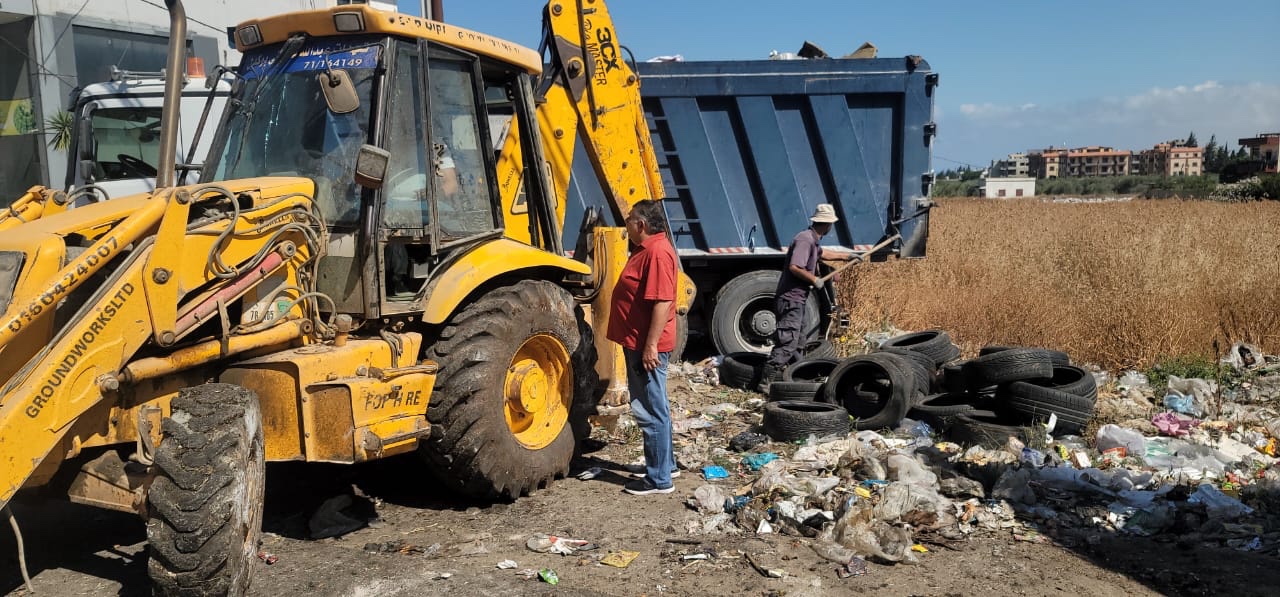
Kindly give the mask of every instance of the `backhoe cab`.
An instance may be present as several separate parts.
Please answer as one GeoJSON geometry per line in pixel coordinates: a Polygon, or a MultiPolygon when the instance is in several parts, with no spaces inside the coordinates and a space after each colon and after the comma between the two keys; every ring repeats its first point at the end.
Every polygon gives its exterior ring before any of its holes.
{"type": "MultiPolygon", "coordinates": [[[[626,235],[617,228],[592,228],[586,248],[568,258],[560,242],[575,132],[589,145],[588,157],[610,186],[616,216],[640,199],[661,196],[639,100],[637,81],[628,68],[591,71],[599,45],[566,41],[611,23],[601,1],[580,12],[555,4],[547,10],[556,48],[555,80],[538,80],[543,61],[536,51],[437,22],[351,5],[243,22],[233,33],[244,59],[196,186],[174,187],[175,164],[158,164],[156,191],[66,210],[46,207],[66,198],[34,188],[22,205],[36,220],[12,218],[0,239],[0,446],[0,507],[19,490],[68,477],[71,500],[145,515],[157,593],[244,593],[261,530],[263,462],[290,460],[354,463],[417,450],[444,486],[483,498],[517,498],[564,475],[597,397],[602,371],[617,386],[616,347],[597,353],[595,337],[605,326],[603,303],[627,253],[626,235]],[[592,102],[621,100],[636,110],[598,110],[592,102]]],[[[176,98],[180,86],[175,74],[167,82],[159,156],[175,155],[176,98]]],[[[186,37],[181,1],[169,0],[174,40],[186,37]]],[[[171,42],[171,65],[181,46],[171,42]]]]}

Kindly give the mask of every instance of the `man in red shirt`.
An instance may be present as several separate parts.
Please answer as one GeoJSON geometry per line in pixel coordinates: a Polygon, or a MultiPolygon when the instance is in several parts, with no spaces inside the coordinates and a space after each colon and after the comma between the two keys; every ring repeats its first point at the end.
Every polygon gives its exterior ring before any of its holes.
{"type": "Polygon", "coordinates": [[[607,338],[623,346],[633,415],[642,431],[646,475],[626,484],[623,491],[636,495],[673,492],[672,476],[676,469],[671,439],[672,427],[666,387],[669,356],[675,345],[676,327],[674,302],[676,295],[678,264],[676,254],[666,234],[667,226],[661,205],[653,200],[642,200],[635,204],[625,221],[628,236],[635,247],[613,291],[607,338]]]}

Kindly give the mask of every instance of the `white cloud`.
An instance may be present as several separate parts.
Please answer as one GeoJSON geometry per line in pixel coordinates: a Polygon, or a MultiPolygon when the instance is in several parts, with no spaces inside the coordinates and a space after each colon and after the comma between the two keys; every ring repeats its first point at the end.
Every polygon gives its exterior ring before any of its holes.
{"type": "Polygon", "coordinates": [[[1140,151],[1162,141],[1184,137],[1193,130],[1202,144],[1215,134],[1218,142],[1235,146],[1239,138],[1280,130],[1280,85],[1259,83],[1225,84],[1210,80],[1196,84],[1152,89],[1129,97],[1100,97],[1068,104],[1048,105],[1029,103],[1014,106],[989,103],[960,105],[958,118],[944,119],[939,112],[938,154],[979,165],[1009,153],[1066,143],[1070,146],[1101,145],[1140,151]]]}

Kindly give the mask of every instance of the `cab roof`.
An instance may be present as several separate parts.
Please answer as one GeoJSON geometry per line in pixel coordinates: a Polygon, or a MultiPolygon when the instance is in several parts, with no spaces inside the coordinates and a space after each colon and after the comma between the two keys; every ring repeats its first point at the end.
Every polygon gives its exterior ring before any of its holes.
{"type": "Polygon", "coordinates": [[[375,9],[367,5],[352,4],[322,9],[293,12],[243,22],[236,26],[234,38],[237,50],[243,52],[251,49],[285,41],[290,35],[302,32],[314,37],[328,37],[361,34],[381,34],[412,38],[419,38],[457,48],[517,66],[534,75],[541,73],[542,67],[541,57],[533,50],[505,40],[429,19],[375,9]],[[344,23],[344,31],[338,31],[338,22],[344,23]],[[353,30],[352,23],[361,28],[353,30]],[[256,36],[251,28],[256,28],[256,36]]]}

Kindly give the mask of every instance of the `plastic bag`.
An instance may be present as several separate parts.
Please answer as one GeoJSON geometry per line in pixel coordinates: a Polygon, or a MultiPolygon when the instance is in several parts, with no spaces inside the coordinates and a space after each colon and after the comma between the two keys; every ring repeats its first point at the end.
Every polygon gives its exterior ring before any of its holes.
{"type": "Polygon", "coordinates": [[[1252,513],[1253,509],[1232,497],[1228,496],[1210,484],[1201,484],[1188,500],[1189,503],[1204,505],[1211,519],[1233,520],[1252,513]]]}
{"type": "Polygon", "coordinates": [[[1134,370],[1130,370],[1123,373],[1118,381],[1117,390],[1123,393],[1133,389],[1143,393],[1148,393],[1152,391],[1149,381],[1146,375],[1134,370]]]}
{"type": "Polygon", "coordinates": [[[887,459],[887,467],[891,479],[904,483],[916,484],[925,487],[932,487],[936,485],[938,480],[936,474],[928,470],[913,458],[900,454],[892,454],[887,459]]]}
{"type": "Polygon", "coordinates": [[[1127,454],[1138,455],[1145,455],[1145,438],[1139,432],[1112,424],[1102,425],[1097,432],[1096,445],[1097,449],[1102,452],[1119,447],[1125,448],[1127,454]]]}
{"type": "Polygon", "coordinates": [[[1175,376],[1168,376],[1168,391],[1165,397],[1165,407],[1199,418],[1203,417],[1205,406],[1210,403],[1217,389],[1216,383],[1208,380],[1197,378],[1182,378],[1175,376]]]}

